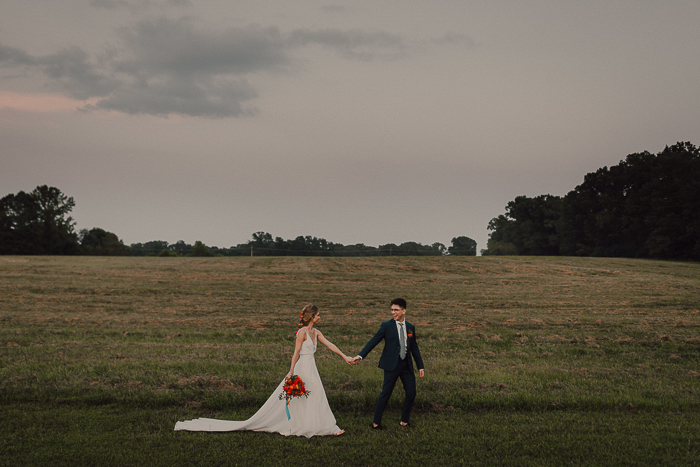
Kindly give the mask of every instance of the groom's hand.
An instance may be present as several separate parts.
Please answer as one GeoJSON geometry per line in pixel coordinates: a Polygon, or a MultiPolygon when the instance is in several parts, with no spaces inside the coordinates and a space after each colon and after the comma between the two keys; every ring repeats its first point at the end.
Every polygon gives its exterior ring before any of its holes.
{"type": "Polygon", "coordinates": [[[420,378],[424,377],[425,371],[424,369],[420,369],[419,372],[419,377],[422,377],[420,378]]]}

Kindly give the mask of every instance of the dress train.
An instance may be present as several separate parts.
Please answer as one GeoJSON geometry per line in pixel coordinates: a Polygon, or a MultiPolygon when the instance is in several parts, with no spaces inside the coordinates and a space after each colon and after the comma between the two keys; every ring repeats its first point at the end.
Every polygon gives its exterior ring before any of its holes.
{"type": "Polygon", "coordinates": [[[245,430],[279,433],[286,436],[295,435],[309,437],[323,435],[333,435],[341,431],[331,410],[315,362],[314,355],[318,342],[314,343],[307,331],[307,338],[302,345],[299,358],[295,366],[295,373],[301,377],[308,392],[309,397],[300,397],[292,399],[288,407],[291,418],[287,418],[286,399],[279,400],[279,394],[283,393],[284,379],[277,387],[262,407],[250,418],[244,421],[234,421],[203,418],[176,422],[175,430],[218,432],[223,432],[245,430]]]}

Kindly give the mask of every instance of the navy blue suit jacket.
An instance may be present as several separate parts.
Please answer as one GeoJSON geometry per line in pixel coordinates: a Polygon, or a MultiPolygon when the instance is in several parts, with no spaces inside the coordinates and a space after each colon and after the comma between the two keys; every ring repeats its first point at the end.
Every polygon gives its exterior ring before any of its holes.
{"type": "MultiPolygon", "coordinates": [[[[391,319],[382,323],[377,333],[368,342],[359,354],[364,360],[369,353],[380,341],[384,340],[385,344],[378,367],[386,371],[393,371],[398,364],[400,357],[400,345],[399,336],[395,320],[391,319]]],[[[423,363],[415,336],[415,327],[404,319],[408,335],[409,334],[407,346],[407,354],[410,371],[413,372],[413,361],[411,356],[415,359],[418,369],[424,369],[423,363]]]]}

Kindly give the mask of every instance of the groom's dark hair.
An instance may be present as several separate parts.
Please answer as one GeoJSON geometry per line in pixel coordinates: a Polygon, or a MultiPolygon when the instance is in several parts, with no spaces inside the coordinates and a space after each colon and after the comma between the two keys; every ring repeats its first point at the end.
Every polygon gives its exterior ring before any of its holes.
{"type": "Polygon", "coordinates": [[[402,309],[407,309],[407,303],[405,299],[401,298],[396,298],[391,301],[391,305],[397,305],[402,309]]]}

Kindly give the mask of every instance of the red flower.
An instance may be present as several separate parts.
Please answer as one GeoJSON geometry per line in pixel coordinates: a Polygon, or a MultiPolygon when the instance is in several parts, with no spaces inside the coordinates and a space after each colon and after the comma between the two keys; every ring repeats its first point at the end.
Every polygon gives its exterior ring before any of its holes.
{"type": "Polygon", "coordinates": [[[286,399],[287,406],[293,397],[302,397],[300,396],[308,397],[309,393],[305,388],[304,384],[300,377],[296,375],[292,375],[291,377],[286,380],[283,386],[283,392],[280,394],[279,399],[286,399]]]}

